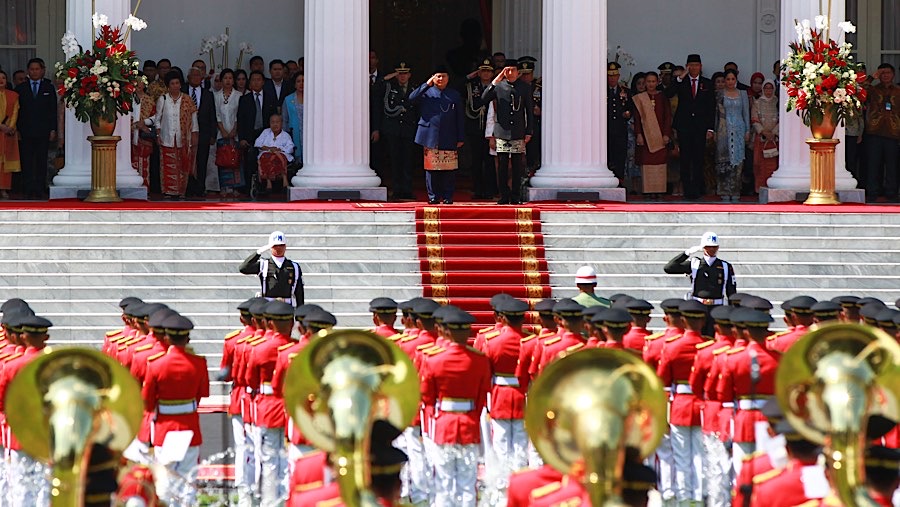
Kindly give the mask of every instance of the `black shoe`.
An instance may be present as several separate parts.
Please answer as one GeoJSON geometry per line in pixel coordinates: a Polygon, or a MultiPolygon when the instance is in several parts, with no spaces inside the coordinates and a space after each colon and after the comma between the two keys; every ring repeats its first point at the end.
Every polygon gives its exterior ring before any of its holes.
{"type": "Polygon", "coordinates": [[[437,199],[429,199],[428,202],[428,204],[432,205],[436,205],[440,203],[441,202],[437,199]]]}
{"type": "Polygon", "coordinates": [[[451,199],[445,199],[444,198],[443,203],[447,205],[451,205],[453,204],[453,200],[451,199]]]}
{"type": "Polygon", "coordinates": [[[510,204],[510,202],[509,198],[505,197],[501,197],[497,202],[498,205],[503,205],[510,204]]]}

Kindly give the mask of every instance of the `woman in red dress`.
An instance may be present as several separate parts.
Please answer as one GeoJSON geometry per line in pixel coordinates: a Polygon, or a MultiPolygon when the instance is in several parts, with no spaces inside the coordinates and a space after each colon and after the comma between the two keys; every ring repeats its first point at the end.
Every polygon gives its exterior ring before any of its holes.
{"type": "Polygon", "coordinates": [[[633,98],[636,108],[636,114],[634,124],[636,143],[636,159],[641,161],[643,193],[648,194],[664,194],[666,190],[666,183],[668,148],[672,134],[672,113],[669,100],[658,90],[659,78],[658,73],[650,71],[645,77],[646,91],[638,94],[633,98]]]}

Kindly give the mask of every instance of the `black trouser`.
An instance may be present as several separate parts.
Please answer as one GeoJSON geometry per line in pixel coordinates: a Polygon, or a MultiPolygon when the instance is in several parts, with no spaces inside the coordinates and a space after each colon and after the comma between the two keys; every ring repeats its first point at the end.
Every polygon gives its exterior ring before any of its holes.
{"type": "Polygon", "coordinates": [[[532,137],[526,148],[527,165],[530,171],[539,168],[541,161],[541,122],[537,119],[540,117],[536,117],[532,137]]]}
{"type": "Polygon", "coordinates": [[[482,135],[468,134],[466,142],[468,149],[473,195],[478,198],[489,198],[495,196],[497,186],[495,176],[495,171],[489,153],[489,140],[482,135]]]}
{"type": "Polygon", "coordinates": [[[21,168],[23,183],[23,189],[29,198],[42,198],[47,191],[47,175],[49,144],[48,136],[41,137],[23,137],[19,142],[21,168]]]}
{"type": "Polygon", "coordinates": [[[497,164],[498,186],[501,199],[513,202],[521,202],[520,191],[524,165],[524,153],[497,153],[497,164]],[[510,160],[512,167],[512,173],[510,182],[510,160]]]}
{"type": "Polygon", "coordinates": [[[158,194],[161,193],[160,170],[160,151],[158,143],[154,141],[153,144],[153,149],[150,157],[149,180],[149,192],[158,194]]]}
{"type": "Polygon", "coordinates": [[[706,130],[692,129],[686,129],[678,132],[680,149],[680,170],[684,196],[688,199],[695,199],[705,195],[704,172],[704,162],[706,143],[706,130]]]}
{"type": "Polygon", "coordinates": [[[898,165],[898,141],[891,138],[875,135],[868,135],[866,139],[868,160],[868,172],[866,190],[867,198],[873,199],[877,197],[882,189],[885,196],[890,199],[896,199],[898,195],[898,173],[900,169],[898,165]]]}
{"type": "Polygon", "coordinates": [[[196,175],[189,176],[187,191],[188,195],[201,197],[205,196],[206,190],[206,184],[207,166],[209,159],[209,149],[210,145],[206,142],[201,141],[197,149],[196,161],[196,175]]]}
{"type": "Polygon", "coordinates": [[[415,140],[397,135],[390,135],[384,137],[388,148],[391,165],[392,180],[391,182],[393,198],[412,198],[412,154],[415,140]]]}
{"type": "Polygon", "coordinates": [[[383,166],[384,149],[383,145],[385,144],[379,138],[379,142],[370,142],[370,167],[383,181],[386,179],[383,166]]]}
{"type": "Polygon", "coordinates": [[[252,139],[248,140],[249,146],[243,157],[244,187],[242,192],[249,193],[252,185],[252,177],[256,174],[258,180],[258,163],[257,159],[258,155],[258,149],[254,147],[254,143],[264,129],[254,130],[252,139]]]}
{"type": "Polygon", "coordinates": [[[608,167],[614,174],[617,178],[622,179],[624,178],[627,155],[627,130],[611,127],[608,133],[608,167]]]}

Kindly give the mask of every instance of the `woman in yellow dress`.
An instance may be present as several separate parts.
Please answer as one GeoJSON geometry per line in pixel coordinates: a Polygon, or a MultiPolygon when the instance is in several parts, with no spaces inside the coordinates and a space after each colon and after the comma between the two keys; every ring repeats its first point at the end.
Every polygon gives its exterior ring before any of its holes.
{"type": "Polygon", "coordinates": [[[21,171],[16,127],[19,109],[18,94],[12,88],[7,75],[4,71],[0,70],[0,199],[8,199],[12,181],[12,173],[21,171]]]}

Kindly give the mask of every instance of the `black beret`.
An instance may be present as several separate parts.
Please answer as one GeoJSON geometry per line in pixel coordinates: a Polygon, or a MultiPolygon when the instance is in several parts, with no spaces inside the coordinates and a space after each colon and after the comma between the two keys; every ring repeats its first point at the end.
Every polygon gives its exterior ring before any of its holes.
{"type": "Polygon", "coordinates": [[[149,317],[148,321],[148,325],[152,328],[164,328],[164,323],[166,319],[173,315],[177,315],[177,312],[169,308],[164,308],[152,313],[149,317]]]}
{"type": "Polygon", "coordinates": [[[14,308],[3,313],[1,323],[10,327],[18,327],[21,320],[23,318],[34,314],[33,310],[29,307],[23,307],[21,308],[14,308]]]}
{"type": "Polygon", "coordinates": [[[145,304],[143,301],[134,301],[122,309],[123,313],[127,316],[132,317],[136,317],[135,312],[139,312],[145,304]]]}
{"type": "Polygon", "coordinates": [[[534,307],[535,310],[542,314],[552,314],[553,308],[557,301],[551,298],[547,298],[540,301],[535,304],[534,307]]]}
{"type": "Polygon", "coordinates": [[[250,308],[255,301],[255,297],[250,299],[246,300],[238,304],[236,308],[243,313],[249,313],[250,308]]]}
{"type": "Polygon", "coordinates": [[[585,307],[582,311],[582,315],[587,321],[591,321],[593,317],[602,311],[608,309],[602,306],[596,305],[597,306],[585,307]]]}
{"type": "Polygon", "coordinates": [[[701,63],[701,59],[699,54],[689,54],[687,57],[687,62],[685,63],[701,63]]]}
{"type": "Polygon", "coordinates": [[[727,306],[716,306],[711,310],[710,315],[716,322],[723,323],[727,323],[731,322],[730,317],[734,310],[735,312],[735,307],[727,306]]]}
{"type": "Polygon", "coordinates": [[[440,73],[445,74],[449,74],[449,71],[447,66],[443,64],[439,64],[434,67],[433,74],[438,74],[440,73]]]}
{"type": "Polygon", "coordinates": [[[447,313],[444,316],[443,324],[450,329],[470,329],[472,324],[476,321],[475,317],[465,311],[457,309],[447,313]]]}
{"type": "Polygon", "coordinates": [[[434,311],[440,307],[440,304],[431,299],[424,298],[416,302],[412,310],[416,315],[424,317],[431,317],[434,311]]]}
{"type": "Polygon", "coordinates": [[[612,303],[611,308],[614,308],[626,310],[628,303],[635,299],[630,296],[626,296],[619,299],[612,303]]]}
{"type": "Polygon", "coordinates": [[[19,321],[17,327],[21,328],[21,332],[30,333],[46,333],[50,327],[52,327],[52,322],[45,318],[35,315],[22,315],[19,321]]]}
{"type": "Polygon", "coordinates": [[[885,305],[883,301],[877,298],[873,297],[862,297],[864,298],[860,298],[857,302],[857,306],[861,307],[871,303],[877,303],[883,305],[885,305]]]}
{"type": "Polygon", "coordinates": [[[132,314],[135,318],[146,319],[158,311],[169,308],[165,305],[160,303],[146,303],[141,306],[132,314]]]}
{"type": "Polygon", "coordinates": [[[744,298],[750,296],[750,294],[739,292],[737,292],[728,297],[729,301],[732,306],[740,306],[744,298]]]}
{"type": "Polygon", "coordinates": [[[701,290],[697,292],[697,297],[701,299],[717,299],[721,298],[721,291],[701,290]]]}
{"type": "Polygon", "coordinates": [[[448,311],[452,311],[454,309],[446,305],[442,305],[432,312],[432,318],[438,323],[442,323],[444,317],[448,311]]]}
{"type": "Polygon", "coordinates": [[[741,306],[768,313],[773,307],[772,303],[768,300],[759,296],[749,296],[742,299],[741,306]]]}
{"type": "Polygon", "coordinates": [[[786,312],[790,312],[791,308],[791,300],[785,300],[780,306],[780,308],[786,312]]]}
{"type": "Polygon", "coordinates": [[[312,310],[317,309],[322,309],[319,305],[313,304],[304,304],[294,308],[294,318],[299,321],[302,321],[312,310]]]}
{"type": "Polygon", "coordinates": [[[264,299],[258,300],[251,305],[249,309],[251,314],[257,317],[265,315],[268,302],[264,299]]]}
{"type": "Polygon", "coordinates": [[[860,315],[865,319],[874,323],[877,319],[877,315],[887,307],[882,303],[875,302],[871,302],[862,306],[860,310],[860,315]]]}
{"type": "Polygon", "coordinates": [[[396,314],[398,307],[397,301],[387,297],[378,297],[369,302],[369,311],[375,313],[396,314]]]}
{"type": "Polygon", "coordinates": [[[318,327],[322,327],[333,326],[337,324],[337,320],[333,314],[321,308],[312,309],[305,317],[303,322],[305,326],[309,327],[314,324],[318,327]]]}
{"type": "Polygon", "coordinates": [[[734,326],[743,328],[747,327],[745,321],[746,316],[751,312],[756,311],[751,309],[742,307],[737,307],[731,312],[730,316],[730,320],[734,326]]]}
{"type": "Polygon", "coordinates": [[[662,301],[660,305],[663,310],[665,314],[680,314],[679,305],[685,300],[676,298],[671,298],[662,301]]]}
{"type": "Polygon", "coordinates": [[[423,298],[419,297],[415,297],[407,301],[401,302],[398,305],[399,309],[404,313],[408,313],[411,312],[414,306],[417,302],[423,298]]]}
{"type": "Polygon", "coordinates": [[[491,297],[490,302],[491,307],[496,311],[499,303],[512,298],[509,294],[503,293],[498,293],[491,297]]]}
{"type": "Polygon", "coordinates": [[[529,308],[529,304],[519,299],[511,298],[501,302],[498,306],[497,311],[505,315],[509,315],[513,316],[518,315],[524,315],[529,308]]]}
{"type": "Polygon", "coordinates": [[[831,299],[831,301],[839,304],[843,307],[853,307],[857,306],[860,299],[859,297],[852,295],[843,295],[841,296],[837,296],[831,299]]]}
{"type": "Polygon", "coordinates": [[[292,321],[294,316],[294,309],[291,305],[282,301],[273,300],[267,303],[265,313],[265,318],[271,320],[292,321]]]}
{"type": "Polygon", "coordinates": [[[842,311],[842,307],[839,303],[823,300],[824,301],[819,301],[813,305],[811,309],[817,317],[837,316],[842,311]]]}
{"type": "Polygon", "coordinates": [[[768,314],[758,310],[746,309],[740,316],[742,324],[746,327],[764,328],[768,328],[770,323],[773,322],[773,318],[768,314]]]}
{"type": "Polygon", "coordinates": [[[168,335],[183,336],[189,334],[190,330],[194,327],[192,322],[187,318],[178,314],[170,316],[163,321],[162,326],[168,335]]]}
{"type": "MultiPolygon", "coordinates": [[[[129,305],[136,302],[140,303],[144,302],[140,299],[136,297],[126,297],[122,299],[121,299],[118,305],[119,307],[123,309],[129,305]]],[[[3,309],[1,308],[0,308],[1,311],[3,309]]]]}
{"type": "Polygon", "coordinates": [[[562,317],[578,317],[582,316],[585,307],[577,302],[570,298],[565,298],[556,303],[553,308],[553,313],[562,317]]]}
{"type": "Polygon", "coordinates": [[[610,296],[609,300],[614,303],[620,300],[621,299],[635,299],[627,294],[621,293],[617,293],[610,296]]]}
{"type": "Polygon", "coordinates": [[[791,311],[796,314],[808,314],[812,313],[811,307],[817,303],[816,299],[809,296],[797,296],[791,300],[791,311]]]}
{"type": "Polygon", "coordinates": [[[628,312],[634,315],[649,315],[655,307],[652,304],[645,300],[633,299],[626,304],[626,308],[628,312]]]}
{"type": "Polygon", "coordinates": [[[631,316],[627,311],[620,309],[604,309],[592,317],[592,323],[614,328],[626,328],[630,327],[632,320],[631,316]]]}
{"type": "Polygon", "coordinates": [[[875,319],[878,323],[880,325],[884,327],[894,327],[894,317],[898,314],[900,314],[900,311],[893,309],[885,308],[876,315],[875,319]]]}
{"type": "Polygon", "coordinates": [[[695,300],[682,300],[679,304],[679,313],[686,317],[699,318],[707,316],[707,306],[695,300]]]}
{"type": "Polygon", "coordinates": [[[870,441],[879,439],[894,429],[897,424],[895,421],[881,415],[871,414],[868,419],[866,434],[866,440],[870,441]]]}

